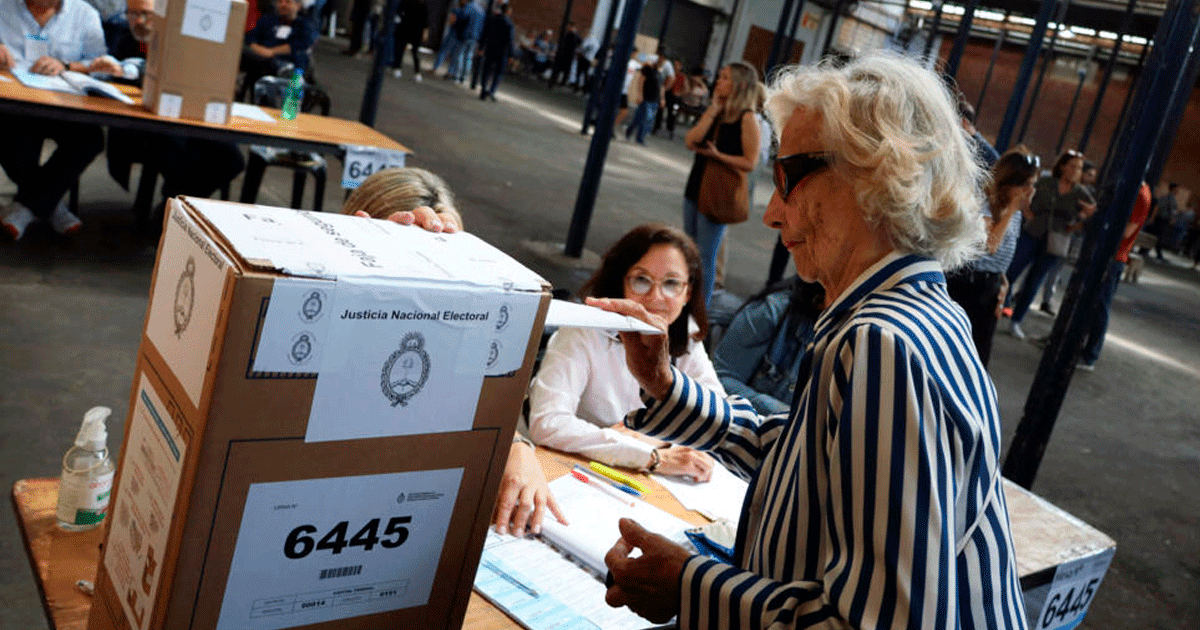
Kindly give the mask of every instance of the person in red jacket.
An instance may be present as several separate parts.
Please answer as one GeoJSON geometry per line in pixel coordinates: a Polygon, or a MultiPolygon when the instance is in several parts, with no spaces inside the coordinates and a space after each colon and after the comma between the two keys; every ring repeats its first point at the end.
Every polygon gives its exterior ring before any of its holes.
{"type": "Polygon", "coordinates": [[[1095,316],[1087,335],[1077,367],[1082,370],[1093,371],[1102,349],[1108,326],[1111,306],[1131,250],[1139,232],[1148,218],[1151,201],[1151,192],[1147,183],[1143,182],[1141,186],[1129,220],[1124,229],[1124,235],[1101,289],[1099,308],[1095,309],[1095,316]]]}

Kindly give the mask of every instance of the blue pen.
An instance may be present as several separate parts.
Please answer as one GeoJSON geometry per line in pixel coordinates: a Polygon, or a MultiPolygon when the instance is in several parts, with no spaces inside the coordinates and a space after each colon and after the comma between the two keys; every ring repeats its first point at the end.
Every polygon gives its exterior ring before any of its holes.
{"type": "Polygon", "coordinates": [[[603,482],[615,488],[640,499],[644,495],[637,490],[627,485],[614,481],[596,473],[590,469],[575,463],[574,469],[592,478],[603,482]]]}

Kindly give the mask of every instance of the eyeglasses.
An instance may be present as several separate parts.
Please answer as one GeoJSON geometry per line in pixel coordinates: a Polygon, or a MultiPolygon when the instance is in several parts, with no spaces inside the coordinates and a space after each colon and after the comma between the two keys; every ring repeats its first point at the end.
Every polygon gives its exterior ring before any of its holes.
{"type": "Polygon", "coordinates": [[[1040,169],[1040,158],[1036,155],[1025,153],[1018,153],[1021,157],[1025,165],[1035,170],[1040,169]]]}
{"type": "Polygon", "coordinates": [[[1067,149],[1064,154],[1072,158],[1083,158],[1084,154],[1080,151],[1072,149],[1068,149],[1067,149]]]}
{"type": "Polygon", "coordinates": [[[660,280],[656,280],[645,274],[639,274],[626,276],[626,285],[631,292],[640,296],[648,294],[657,285],[665,297],[673,299],[682,295],[688,284],[687,280],[671,277],[660,280]]]}
{"type": "Polygon", "coordinates": [[[832,154],[825,152],[807,152],[776,158],[774,165],[774,181],[776,189],[782,199],[787,200],[800,182],[810,175],[830,166],[832,161],[832,154]]]}
{"type": "Polygon", "coordinates": [[[125,15],[128,21],[133,21],[148,20],[154,14],[152,11],[126,10],[125,15]]]}

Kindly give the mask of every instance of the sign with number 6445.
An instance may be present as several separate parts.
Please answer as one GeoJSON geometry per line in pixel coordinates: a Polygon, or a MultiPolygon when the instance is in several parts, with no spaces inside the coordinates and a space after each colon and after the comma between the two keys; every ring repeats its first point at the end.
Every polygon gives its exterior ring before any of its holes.
{"type": "Polygon", "coordinates": [[[342,187],[349,189],[357,188],[366,178],[375,173],[390,168],[399,168],[404,167],[406,153],[371,147],[347,146],[342,177],[342,187]]]}
{"type": "Polygon", "coordinates": [[[1073,629],[1081,621],[1094,597],[1114,554],[1114,548],[1086,558],[1065,563],[1057,567],[1054,580],[1051,585],[1041,610],[1030,626],[1039,630],[1073,629]]]}

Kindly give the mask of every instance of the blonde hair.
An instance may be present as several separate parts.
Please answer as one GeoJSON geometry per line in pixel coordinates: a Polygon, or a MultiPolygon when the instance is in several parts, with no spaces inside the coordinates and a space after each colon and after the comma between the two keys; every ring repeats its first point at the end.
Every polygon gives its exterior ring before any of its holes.
{"type": "Polygon", "coordinates": [[[722,117],[727,120],[733,116],[740,116],[744,110],[761,111],[760,102],[760,84],[757,69],[747,63],[741,61],[730,63],[727,67],[730,71],[730,80],[731,84],[730,93],[726,100],[722,117]]]}
{"type": "Polygon", "coordinates": [[[955,268],[983,252],[986,236],[980,210],[987,173],[979,164],[948,89],[934,73],[895,53],[872,51],[838,68],[830,59],[813,67],[793,66],[774,76],[766,106],[778,136],[797,107],[820,116],[820,141],[834,157],[833,166],[852,183],[859,208],[868,224],[880,227],[896,250],[937,258],[947,271],[955,268]]]}
{"type": "Polygon", "coordinates": [[[368,177],[350,194],[342,209],[343,214],[352,214],[360,210],[375,218],[383,219],[398,211],[411,211],[422,206],[430,207],[436,213],[451,216],[462,228],[462,220],[455,206],[454,197],[445,181],[433,173],[420,168],[407,167],[382,170],[368,177]]]}

